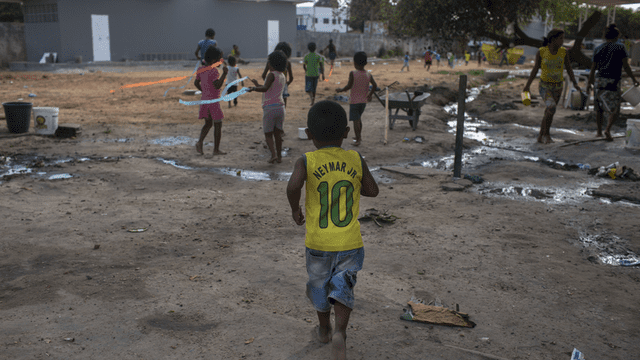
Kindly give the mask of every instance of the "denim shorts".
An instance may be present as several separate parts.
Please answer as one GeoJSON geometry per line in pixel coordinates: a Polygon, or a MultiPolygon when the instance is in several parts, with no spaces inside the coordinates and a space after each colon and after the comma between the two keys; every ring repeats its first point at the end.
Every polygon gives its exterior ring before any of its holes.
{"type": "Polygon", "coordinates": [[[317,76],[313,77],[309,76],[305,76],[305,92],[316,92],[316,90],[318,82],[319,77],[317,76]]]}
{"type": "Polygon", "coordinates": [[[347,251],[333,252],[327,252],[306,248],[306,266],[309,277],[306,293],[316,311],[323,312],[327,312],[331,310],[331,305],[337,301],[350,309],[354,309],[354,288],[356,284],[357,276],[357,272],[362,269],[364,258],[364,247],[347,251]]]}
{"type": "Polygon", "coordinates": [[[360,121],[367,104],[365,103],[360,103],[358,104],[350,104],[349,115],[349,121],[360,121]]]}

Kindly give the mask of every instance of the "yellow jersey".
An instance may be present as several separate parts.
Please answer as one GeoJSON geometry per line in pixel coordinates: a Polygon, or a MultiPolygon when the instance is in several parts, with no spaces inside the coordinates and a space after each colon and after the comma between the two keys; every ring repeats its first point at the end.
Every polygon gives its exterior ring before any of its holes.
{"type": "Polygon", "coordinates": [[[541,80],[546,82],[559,83],[564,81],[563,73],[564,69],[564,61],[566,54],[566,48],[560,47],[555,55],[552,55],[550,51],[548,46],[539,48],[540,55],[541,59],[541,80]]]}
{"type": "Polygon", "coordinates": [[[362,159],[356,151],[350,150],[345,150],[340,147],[326,147],[305,154],[306,162],[306,200],[305,204],[306,228],[305,246],[314,250],[334,252],[351,250],[363,247],[358,218],[362,175],[362,159]]]}

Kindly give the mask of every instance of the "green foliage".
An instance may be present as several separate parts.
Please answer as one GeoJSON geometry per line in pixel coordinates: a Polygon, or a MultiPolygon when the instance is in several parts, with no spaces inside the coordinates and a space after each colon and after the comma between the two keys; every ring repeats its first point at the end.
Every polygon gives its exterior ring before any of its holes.
{"type": "MultiPolygon", "coordinates": [[[[634,12],[630,9],[626,9],[617,7],[616,10],[615,22],[623,37],[628,37],[632,39],[640,38],[640,12],[634,12]]],[[[607,23],[606,9],[603,12],[604,16],[602,16],[597,24],[591,29],[586,38],[597,39],[604,38],[604,34],[607,23]]],[[[567,28],[568,32],[575,34],[578,30],[578,21],[576,18],[567,28]]],[[[592,10],[588,13],[590,14],[596,10],[592,10]]]]}
{"type": "Polygon", "coordinates": [[[484,76],[485,71],[483,70],[470,70],[468,73],[469,75],[474,76],[484,76]]]}
{"type": "Polygon", "coordinates": [[[0,22],[24,22],[24,18],[20,4],[16,3],[8,3],[0,2],[0,22]]]}
{"type": "Polygon", "coordinates": [[[438,74],[444,75],[448,75],[450,74],[449,72],[444,70],[441,70],[436,73],[438,74]]]}

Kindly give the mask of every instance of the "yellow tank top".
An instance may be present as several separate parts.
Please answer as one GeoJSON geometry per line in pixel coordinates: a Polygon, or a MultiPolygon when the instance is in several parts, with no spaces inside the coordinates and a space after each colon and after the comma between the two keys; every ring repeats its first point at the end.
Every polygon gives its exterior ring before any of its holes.
{"type": "Polygon", "coordinates": [[[539,48],[541,59],[541,80],[547,82],[559,83],[564,81],[563,73],[564,69],[564,59],[566,55],[566,49],[562,47],[559,48],[556,55],[552,55],[548,47],[549,46],[539,48]]]}
{"type": "Polygon", "coordinates": [[[350,250],[363,247],[358,218],[362,175],[362,161],[359,154],[352,150],[347,151],[339,147],[326,147],[305,154],[307,174],[305,211],[306,215],[306,236],[305,245],[310,249],[333,252],[350,250]]]}

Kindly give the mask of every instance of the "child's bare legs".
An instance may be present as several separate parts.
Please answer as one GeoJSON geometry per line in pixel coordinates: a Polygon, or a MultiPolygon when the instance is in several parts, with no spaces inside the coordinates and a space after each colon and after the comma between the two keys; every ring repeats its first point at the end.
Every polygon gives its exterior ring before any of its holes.
{"type": "Polygon", "coordinates": [[[352,123],[354,123],[355,139],[356,140],[353,144],[354,146],[358,146],[361,144],[362,138],[361,139],[362,124],[361,120],[356,120],[352,123]]]}
{"type": "Polygon", "coordinates": [[[226,153],[227,152],[223,152],[219,149],[221,138],[221,130],[222,122],[215,122],[213,123],[214,127],[214,150],[213,155],[225,155],[226,153]]]}
{"type": "Polygon", "coordinates": [[[203,154],[203,142],[209,131],[213,125],[213,121],[211,118],[207,118],[206,120],[205,118],[205,124],[202,129],[201,132],[198,142],[196,144],[196,149],[199,154],[203,154]]]}
{"type": "Polygon", "coordinates": [[[539,143],[544,143],[548,144],[553,142],[550,136],[550,129],[553,119],[553,117],[556,111],[556,105],[551,105],[546,108],[544,114],[541,125],[538,140],[539,143]]]}
{"type": "Polygon", "coordinates": [[[281,153],[282,139],[280,135],[279,131],[276,127],[272,132],[265,133],[265,139],[268,147],[271,153],[271,158],[267,161],[270,163],[281,162],[281,153]],[[274,142],[274,136],[275,138],[275,145],[274,142]]]}
{"type": "Polygon", "coordinates": [[[611,130],[615,117],[615,113],[610,113],[608,119],[608,123],[604,133],[605,136],[607,141],[613,141],[613,137],[611,135],[611,130]]]}
{"type": "Polygon", "coordinates": [[[319,323],[318,336],[318,340],[323,343],[327,343],[331,341],[332,333],[332,329],[330,321],[330,311],[326,312],[317,312],[319,323]]]}
{"type": "Polygon", "coordinates": [[[596,111],[596,119],[597,129],[597,133],[596,137],[603,137],[602,129],[603,121],[603,113],[600,111],[596,111]]]}
{"type": "Polygon", "coordinates": [[[335,321],[335,329],[332,338],[331,360],[342,360],[346,359],[346,331],[349,320],[351,309],[337,301],[334,303],[335,321]]]}
{"type": "Polygon", "coordinates": [[[316,94],[315,91],[311,91],[312,92],[309,92],[310,98],[311,100],[311,104],[309,105],[313,106],[314,105],[315,97],[316,94]]]}

